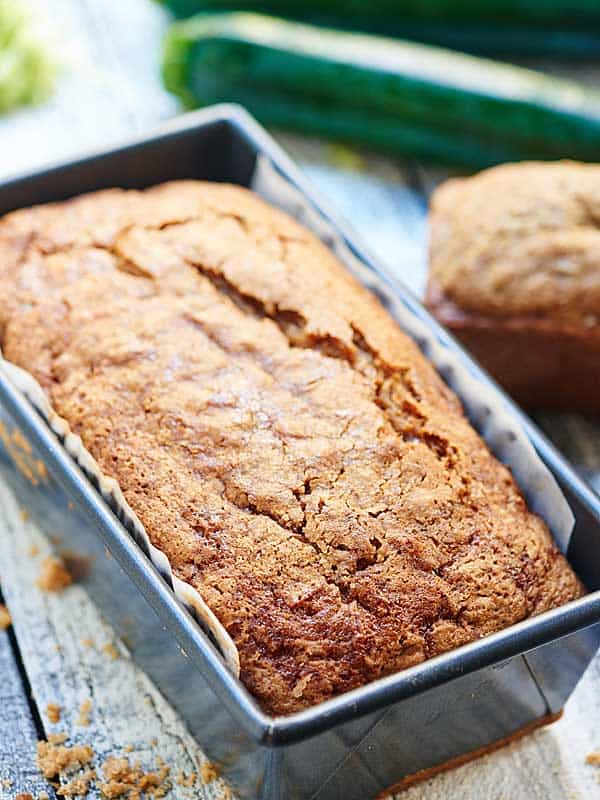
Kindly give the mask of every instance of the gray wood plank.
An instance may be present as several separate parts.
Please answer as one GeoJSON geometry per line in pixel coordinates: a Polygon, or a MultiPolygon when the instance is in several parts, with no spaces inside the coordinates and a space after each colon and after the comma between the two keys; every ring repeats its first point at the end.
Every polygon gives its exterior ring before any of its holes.
{"type": "Polygon", "coordinates": [[[375,154],[363,153],[347,147],[335,147],[316,140],[306,140],[296,136],[277,134],[277,138],[300,164],[306,174],[339,215],[348,221],[372,253],[377,256],[391,275],[399,279],[417,295],[423,295],[426,277],[426,200],[417,189],[418,177],[412,167],[375,154]]]}
{"type": "Polygon", "coordinates": [[[0,630],[0,798],[12,798],[19,792],[39,792],[46,788],[45,784],[35,766],[35,757],[38,732],[34,723],[19,670],[16,663],[8,632],[0,630]]]}
{"type": "MultiPolygon", "coordinates": [[[[11,612],[21,655],[46,733],[68,733],[68,744],[90,744],[95,752],[95,768],[111,755],[126,756],[133,762],[139,760],[147,771],[154,769],[160,757],[171,769],[173,788],[169,796],[175,800],[217,798],[225,790],[222,781],[214,781],[206,785],[200,780],[191,788],[176,782],[179,775],[199,774],[206,759],[178,716],[146,676],[130,659],[124,644],[118,640],[81,587],[74,585],[60,593],[46,593],[36,586],[42,562],[51,552],[51,545],[32,523],[23,520],[18,504],[8,488],[0,481],[0,573],[4,595],[11,612]],[[46,714],[47,703],[57,704],[61,708],[60,720],[53,724],[46,714]],[[88,700],[91,704],[88,726],[80,724],[81,708],[88,700]]],[[[33,785],[38,785],[29,749],[15,756],[33,785]]],[[[4,754],[0,743],[0,775],[12,761],[4,754]]],[[[88,797],[97,799],[101,795],[95,788],[88,797]]],[[[4,736],[0,727],[0,742],[13,736],[4,736]]]]}

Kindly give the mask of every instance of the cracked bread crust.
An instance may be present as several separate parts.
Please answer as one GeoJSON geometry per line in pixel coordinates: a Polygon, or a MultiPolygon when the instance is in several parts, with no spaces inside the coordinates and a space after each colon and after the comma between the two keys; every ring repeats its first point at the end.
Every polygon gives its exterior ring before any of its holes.
{"type": "Polygon", "coordinates": [[[425,304],[442,324],[448,327],[518,402],[528,406],[597,412],[600,408],[600,269],[600,166],[565,161],[553,163],[524,163],[503,165],[484,171],[472,177],[447,181],[436,190],[431,201],[430,269],[425,304]]]}
{"type": "Polygon", "coordinates": [[[495,317],[529,317],[542,321],[549,318],[553,324],[570,329],[581,329],[600,340],[600,273],[598,266],[600,251],[600,165],[562,161],[553,163],[527,162],[497,166],[471,177],[448,180],[434,192],[431,203],[431,228],[430,274],[439,292],[465,312],[495,317]]]}
{"type": "Polygon", "coordinates": [[[539,518],[529,512],[509,472],[490,453],[463,415],[459,402],[372,295],[359,285],[311,233],[240,187],[188,181],[165,184],[143,192],[108,190],[63,203],[18,211],[0,221],[0,340],[6,358],[31,372],[107,475],[115,477],[154,544],[166,553],[177,576],[196,587],[232,637],[240,652],[242,680],[268,713],[290,713],[419,662],[581,595],[582,587],[539,518]]]}

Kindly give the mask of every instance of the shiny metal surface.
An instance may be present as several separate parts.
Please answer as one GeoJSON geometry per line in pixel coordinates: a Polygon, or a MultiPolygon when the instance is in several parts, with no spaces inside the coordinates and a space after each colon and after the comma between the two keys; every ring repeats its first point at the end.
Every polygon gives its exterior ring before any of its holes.
{"type": "MultiPolygon", "coordinates": [[[[263,714],[241,684],[230,676],[209,641],[171,595],[170,590],[32,408],[0,377],[0,417],[7,440],[19,429],[32,446],[32,457],[45,463],[48,475],[34,483],[21,473],[5,442],[0,448],[0,468],[37,522],[49,532],[60,535],[59,546],[82,557],[90,567],[83,582],[107,618],[127,642],[134,658],[149,674],[182,715],[210,758],[218,761],[242,798],[301,800],[339,798],[363,800],[412,773],[489,744],[562,707],[600,642],[600,519],[600,501],[573,472],[532,423],[522,418],[530,439],[563,488],[577,519],[568,557],[591,591],[586,597],[477,642],[287,718],[271,718],[263,714]]],[[[268,156],[283,174],[336,223],[349,245],[385,283],[373,259],[316,196],[296,168],[256,123],[238,108],[216,107],[180,118],[153,135],[100,155],[9,181],[0,186],[0,212],[112,185],[140,187],[179,177],[199,177],[248,184],[258,151],[268,156]]],[[[393,283],[393,289],[451,348],[462,351],[403,288],[393,283]]],[[[483,382],[490,382],[463,353],[462,357],[483,382]]]]}

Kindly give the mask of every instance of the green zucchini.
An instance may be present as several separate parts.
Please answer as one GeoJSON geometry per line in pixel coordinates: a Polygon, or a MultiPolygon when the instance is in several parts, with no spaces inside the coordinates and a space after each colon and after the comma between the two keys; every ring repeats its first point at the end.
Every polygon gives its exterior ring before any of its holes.
{"type": "Polygon", "coordinates": [[[368,146],[388,152],[478,168],[507,160],[573,158],[600,161],[600,94],[575,83],[547,77],[536,72],[427,46],[360,34],[335,31],[253,14],[232,13],[200,16],[174,24],[167,35],[163,66],[165,85],[190,107],[224,101],[243,103],[264,123],[368,146]]]}
{"type": "Polygon", "coordinates": [[[559,0],[486,0],[413,0],[407,3],[391,0],[246,0],[161,0],[173,13],[182,18],[201,12],[230,11],[249,11],[271,14],[314,24],[404,38],[446,46],[465,51],[527,57],[548,55],[587,58],[600,55],[600,3],[596,0],[573,0],[569,3],[559,0]]]}
{"type": "Polygon", "coordinates": [[[596,0],[506,0],[413,0],[321,0],[162,0],[179,15],[186,16],[202,11],[251,10],[289,16],[304,14],[335,14],[339,17],[360,18],[383,16],[387,22],[402,19],[407,20],[442,22],[518,23],[586,26],[600,21],[600,5],[596,0]]]}

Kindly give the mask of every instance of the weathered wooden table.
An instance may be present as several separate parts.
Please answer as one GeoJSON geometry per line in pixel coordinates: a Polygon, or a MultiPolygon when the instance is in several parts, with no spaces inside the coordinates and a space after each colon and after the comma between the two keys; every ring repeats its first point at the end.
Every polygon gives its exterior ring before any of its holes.
{"type": "MultiPolygon", "coordinates": [[[[161,758],[171,767],[172,799],[228,797],[225,785],[205,769],[204,778],[187,787],[189,773],[201,774],[205,759],[175,713],[144,674],[129,660],[125,644],[117,640],[82,589],[76,585],[59,594],[44,593],[36,585],[42,561],[52,546],[25,517],[9,490],[0,483],[0,575],[2,589],[14,626],[0,635],[0,798],[14,798],[19,792],[54,794],[35,767],[35,742],[49,733],[68,730],[71,742],[92,744],[98,764],[111,754],[124,754],[152,769],[161,758]],[[61,721],[52,724],[45,711],[49,702],[61,706],[61,721]],[[89,700],[89,725],[79,712],[89,700]]],[[[64,69],[57,94],[44,108],[21,112],[0,122],[0,176],[71,155],[83,149],[108,144],[178,112],[176,104],[161,88],[157,69],[160,40],[167,15],[149,0],[34,0],[61,52],[64,69]]],[[[535,800],[586,800],[600,796],[599,769],[585,763],[586,754],[600,748],[600,660],[595,659],[558,723],[498,752],[403,792],[402,800],[535,800]]],[[[414,164],[402,164],[290,137],[280,138],[322,190],[353,224],[386,264],[419,293],[422,289],[425,267],[426,195],[443,175],[414,164]]],[[[572,415],[542,414],[536,420],[590,482],[600,490],[600,422],[572,415]]],[[[577,71],[587,80],[598,74],[583,65],[577,71]]]]}

